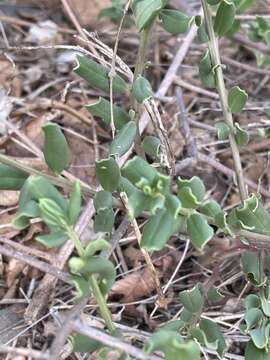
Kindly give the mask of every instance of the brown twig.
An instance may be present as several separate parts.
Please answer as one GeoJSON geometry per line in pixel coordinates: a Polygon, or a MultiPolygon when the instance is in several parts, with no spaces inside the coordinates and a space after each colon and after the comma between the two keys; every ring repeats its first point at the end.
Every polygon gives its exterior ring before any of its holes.
{"type": "Polygon", "coordinates": [[[11,354],[15,356],[16,355],[22,357],[26,357],[39,360],[49,360],[50,358],[48,353],[35,350],[27,348],[18,348],[10,346],[4,345],[0,345],[0,353],[5,354],[11,354]]]}

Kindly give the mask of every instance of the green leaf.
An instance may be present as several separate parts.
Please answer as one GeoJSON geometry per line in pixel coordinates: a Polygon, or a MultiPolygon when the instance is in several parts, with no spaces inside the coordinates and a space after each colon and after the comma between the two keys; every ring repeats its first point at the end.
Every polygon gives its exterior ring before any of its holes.
{"type": "Polygon", "coordinates": [[[96,174],[97,178],[104,190],[109,191],[111,192],[116,190],[119,184],[120,178],[120,170],[116,161],[113,157],[108,157],[110,158],[99,160],[101,161],[96,161],[96,174]]]}
{"type": "Polygon", "coordinates": [[[144,184],[149,186],[153,183],[156,178],[157,174],[157,171],[143,159],[139,156],[135,156],[130,160],[123,166],[121,171],[123,176],[125,177],[133,184],[137,187],[141,188],[144,184]]]}
{"type": "Polygon", "coordinates": [[[161,150],[161,144],[159,138],[158,138],[154,136],[146,136],[143,141],[141,146],[145,153],[150,156],[150,157],[156,161],[160,160],[161,150]]]}
{"type": "Polygon", "coordinates": [[[232,113],[237,113],[242,111],[246,103],[248,98],[248,94],[242,89],[238,86],[235,86],[229,90],[228,97],[228,104],[230,109],[232,113]]]}
{"type": "Polygon", "coordinates": [[[166,198],[165,205],[170,214],[176,219],[179,215],[179,213],[182,207],[182,205],[179,199],[175,195],[169,194],[166,198]]]}
{"type": "Polygon", "coordinates": [[[96,193],[94,197],[94,206],[96,211],[107,209],[111,209],[113,204],[113,199],[112,194],[108,191],[102,191],[104,190],[97,192],[96,193]]]}
{"type": "Polygon", "coordinates": [[[250,340],[247,345],[245,351],[245,360],[255,360],[253,359],[260,360],[270,360],[270,352],[263,349],[258,349],[254,344],[252,340],[250,340]]]}
{"type": "Polygon", "coordinates": [[[53,248],[62,246],[69,238],[67,234],[64,232],[60,231],[58,232],[54,232],[47,235],[39,235],[35,237],[36,240],[48,248],[53,248]]]}
{"type": "Polygon", "coordinates": [[[190,215],[187,220],[187,227],[189,236],[192,243],[197,249],[202,250],[203,250],[204,247],[213,236],[214,234],[213,227],[209,226],[205,218],[201,215],[197,213],[190,215]]]}
{"type": "Polygon", "coordinates": [[[249,294],[245,299],[244,301],[245,303],[245,308],[248,310],[254,308],[259,308],[261,306],[261,302],[259,297],[257,295],[253,294],[249,294]]]}
{"type": "Polygon", "coordinates": [[[267,349],[268,339],[269,341],[269,336],[270,324],[266,325],[264,325],[258,328],[254,329],[250,331],[250,335],[253,342],[256,347],[256,348],[263,349],[267,349]]]}
{"type": "Polygon", "coordinates": [[[120,157],[126,153],[131,147],[133,144],[137,131],[137,126],[135,122],[134,121],[130,121],[122,127],[120,131],[117,134],[111,143],[110,148],[110,155],[117,155],[120,157]]]}
{"type": "Polygon", "coordinates": [[[227,140],[229,136],[230,130],[229,126],[224,122],[220,122],[215,124],[215,127],[217,131],[217,134],[218,140],[223,140],[221,141],[227,140]]]}
{"type": "Polygon", "coordinates": [[[253,285],[257,286],[261,286],[265,281],[265,274],[261,273],[259,257],[258,253],[250,251],[246,251],[248,252],[243,253],[241,257],[241,261],[243,270],[247,278],[253,285]]]}
{"type": "Polygon", "coordinates": [[[249,140],[249,135],[247,131],[241,128],[239,124],[237,123],[235,123],[235,137],[237,144],[237,145],[242,146],[246,146],[248,144],[249,140]]]}
{"type": "Polygon", "coordinates": [[[85,247],[84,251],[84,255],[85,257],[89,257],[95,255],[97,252],[109,249],[111,245],[105,240],[103,239],[96,239],[98,240],[90,241],[89,244],[85,247]]]}
{"type": "Polygon", "coordinates": [[[38,205],[35,201],[31,200],[20,206],[19,211],[16,215],[12,221],[12,225],[17,229],[21,230],[29,226],[30,224],[30,219],[39,217],[40,214],[38,205]]]}
{"type": "Polygon", "coordinates": [[[212,303],[217,303],[224,299],[225,297],[224,295],[220,293],[219,289],[215,288],[216,287],[211,287],[208,292],[207,295],[208,301],[210,301],[212,303]]]}
{"type": "Polygon", "coordinates": [[[227,347],[226,343],[221,333],[217,324],[210,320],[206,319],[202,319],[199,324],[199,328],[190,330],[193,337],[197,338],[200,343],[210,349],[216,350],[220,356],[222,358],[227,347]]]}
{"type": "Polygon", "coordinates": [[[39,200],[40,218],[41,216],[42,220],[46,223],[46,225],[52,228],[58,227],[62,229],[66,229],[68,225],[67,224],[68,219],[65,213],[61,207],[54,201],[50,199],[49,199],[44,198],[39,200]]]}
{"type": "Polygon", "coordinates": [[[31,200],[38,201],[42,198],[48,198],[54,201],[65,211],[67,210],[67,202],[61,194],[45,177],[39,176],[29,176],[25,182],[21,190],[19,200],[19,210],[27,203],[31,200]]]}
{"type": "Polygon", "coordinates": [[[165,198],[163,195],[161,195],[153,197],[149,195],[147,195],[143,192],[137,189],[135,189],[135,190],[128,198],[128,200],[129,214],[131,218],[135,218],[140,215],[143,211],[147,211],[154,215],[156,214],[158,210],[164,208],[165,198]]]}
{"type": "Polygon", "coordinates": [[[28,174],[22,171],[7,165],[1,164],[0,165],[0,189],[3,190],[20,190],[28,176],[28,174]]]}
{"type": "MultiPolygon", "coordinates": [[[[197,44],[203,44],[209,41],[209,38],[206,30],[205,25],[203,22],[198,28],[197,31],[196,38],[195,36],[194,42],[197,44]]],[[[212,86],[213,82],[213,80],[211,83],[212,86]]],[[[212,87],[214,87],[213,85],[212,87]]]]}
{"type": "Polygon", "coordinates": [[[252,308],[248,310],[247,310],[244,317],[244,320],[246,324],[245,332],[248,333],[248,332],[259,324],[263,316],[263,314],[261,310],[257,308],[252,308]]]}
{"type": "Polygon", "coordinates": [[[109,209],[107,208],[105,209],[100,209],[96,215],[94,221],[94,231],[97,232],[106,232],[111,233],[113,229],[114,224],[115,216],[113,209],[109,209]]]}
{"type": "Polygon", "coordinates": [[[49,168],[54,172],[59,174],[68,166],[69,162],[69,147],[66,139],[61,129],[58,124],[52,123],[48,123],[42,127],[45,137],[44,142],[44,146],[43,151],[45,160],[49,168]]]}
{"type": "Polygon", "coordinates": [[[216,84],[215,75],[213,70],[213,66],[211,60],[209,49],[206,49],[201,60],[199,64],[199,72],[200,78],[203,84],[207,87],[211,88],[215,88],[216,84]]]}
{"type": "Polygon", "coordinates": [[[75,181],[71,192],[70,199],[68,205],[68,216],[70,224],[73,225],[75,224],[80,214],[81,210],[81,188],[80,183],[79,181],[75,181]]]}
{"type": "Polygon", "coordinates": [[[221,0],[206,0],[208,4],[214,6],[212,5],[216,5],[219,4],[221,0]]]}
{"type": "Polygon", "coordinates": [[[75,302],[79,302],[82,299],[90,295],[91,294],[91,290],[89,282],[83,277],[81,276],[75,275],[71,275],[71,279],[76,289],[76,293],[75,302]]]}
{"type": "Polygon", "coordinates": [[[162,9],[159,15],[161,20],[162,27],[167,31],[170,33],[175,34],[185,33],[188,30],[190,18],[186,15],[180,11],[176,10],[162,9]]]}
{"type": "Polygon", "coordinates": [[[139,31],[141,31],[151,24],[162,8],[166,5],[167,1],[168,0],[133,0],[132,3],[132,8],[135,18],[136,24],[138,28],[139,31]]]}
{"type": "Polygon", "coordinates": [[[250,7],[257,2],[255,1],[257,0],[234,0],[235,2],[235,3],[237,10],[238,13],[242,13],[244,12],[250,7]]]}
{"type": "Polygon", "coordinates": [[[270,234],[270,214],[266,211],[256,195],[252,194],[248,199],[244,201],[244,205],[239,207],[235,209],[235,213],[240,224],[243,229],[268,235],[270,234]]]}
{"type": "Polygon", "coordinates": [[[207,200],[199,209],[199,211],[203,214],[207,216],[213,217],[213,218],[222,211],[221,206],[214,200],[207,200]]]}
{"type": "Polygon", "coordinates": [[[152,88],[150,83],[147,79],[142,76],[138,76],[134,82],[133,85],[132,89],[132,93],[135,98],[139,103],[143,103],[146,100],[153,98],[153,93],[152,88]]]}
{"type": "Polygon", "coordinates": [[[178,195],[178,196],[182,203],[183,207],[192,208],[200,204],[204,197],[206,192],[205,186],[200,178],[196,176],[194,176],[190,179],[183,179],[179,177],[177,180],[178,190],[179,188],[178,195]],[[195,206],[191,206],[190,202],[195,204],[195,206]]]}
{"type": "Polygon", "coordinates": [[[234,22],[235,14],[236,11],[234,3],[230,0],[222,0],[218,8],[215,19],[214,24],[214,28],[215,32],[218,36],[222,36],[226,34],[231,28],[234,22]]]}
{"type": "Polygon", "coordinates": [[[141,242],[141,247],[149,251],[156,251],[160,250],[164,247],[166,243],[173,234],[182,227],[183,223],[183,219],[180,217],[176,219],[167,211],[164,209],[157,211],[156,215],[152,216],[146,224],[143,229],[142,237],[141,242]]]}
{"type": "Polygon", "coordinates": [[[71,342],[74,353],[75,352],[83,353],[81,352],[88,353],[92,353],[98,350],[104,346],[102,343],[96,340],[94,340],[84,335],[78,334],[68,337],[71,342]]]}
{"type": "Polygon", "coordinates": [[[182,291],[179,295],[180,300],[186,310],[193,314],[198,314],[201,312],[204,301],[202,289],[202,285],[203,284],[199,283],[190,290],[182,291]]]}
{"type": "Polygon", "coordinates": [[[175,331],[167,329],[161,329],[152,335],[150,339],[146,343],[144,349],[149,354],[159,350],[163,352],[166,360],[184,360],[189,359],[196,360],[200,360],[200,350],[198,346],[195,342],[190,340],[186,342],[184,342],[179,334],[175,331]]]}
{"type": "MultiPolygon", "coordinates": [[[[105,123],[106,125],[110,126],[111,124],[111,112],[110,101],[109,101],[102,97],[101,98],[100,96],[98,101],[92,104],[88,105],[86,105],[86,109],[94,116],[101,118],[105,123]]],[[[115,105],[113,105],[113,111],[114,123],[117,130],[121,129],[123,126],[131,120],[129,114],[120,107],[115,105]]]]}
{"type": "Polygon", "coordinates": [[[116,274],[115,268],[111,262],[107,259],[95,256],[90,256],[92,257],[86,258],[72,257],[69,262],[70,271],[75,274],[78,273],[84,276],[84,277],[88,277],[94,274],[98,275],[97,279],[101,290],[104,295],[108,293],[115,280],[116,274]]]}
{"type": "MultiPolygon", "coordinates": [[[[110,87],[109,76],[108,78],[109,71],[108,69],[94,61],[90,59],[85,56],[77,55],[76,58],[77,62],[77,66],[74,68],[74,72],[85,80],[93,87],[104,91],[109,92],[110,87]]],[[[127,83],[118,75],[116,75],[113,80],[113,93],[124,94],[129,92],[127,83]]]]}

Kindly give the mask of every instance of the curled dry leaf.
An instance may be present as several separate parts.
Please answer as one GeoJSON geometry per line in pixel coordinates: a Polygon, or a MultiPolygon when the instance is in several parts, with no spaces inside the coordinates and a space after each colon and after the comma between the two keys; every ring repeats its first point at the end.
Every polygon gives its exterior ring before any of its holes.
{"type": "Polygon", "coordinates": [[[12,285],[13,285],[19,275],[20,274],[21,274],[27,265],[25,263],[21,262],[16,259],[11,259],[8,264],[7,268],[6,269],[6,283],[9,289],[12,285]]]}
{"type": "Polygon", "coordinates": [[[156,288],[154,280],[150,271],[147,267],[145,269],[128,275],[122,279],[117,281],[113,286],[111,290],[111,297],[118,296],[122,296],[121,302],[126,303],[135,301],[143,297],[150,295],[156,288]]]}

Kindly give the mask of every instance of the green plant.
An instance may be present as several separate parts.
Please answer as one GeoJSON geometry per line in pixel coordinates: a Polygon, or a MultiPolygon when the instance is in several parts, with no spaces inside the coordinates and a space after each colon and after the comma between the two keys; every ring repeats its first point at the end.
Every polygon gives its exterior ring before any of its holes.
{"type": "MultiPolygon", "coordinates": [[[[133,225],[138,242],[153,276],[162,306],[162,293],[156,272],[149,253],[162,249],[173,234],[187,233],[192,244],[201,253],[213,236],[224,235],[233,238],[240,237],[248,243],[256,234],[262,238],[270,235],[270,215],[264,208],[257,193],[248,195],[243,175],[239,147],[248,144],[248,134],[233,118],[233,114],[240,112],[246,104],[248,94],[237,85],[227,91],[219,51],[218,38],[224,35],[228,35],[235,25],[235,13],[251,5],[254,1],[202,0],[203,16],[190,17],[179,11],[166,8],[167,0],[132,0],[131,6],[140,38],[139,51],[132,83],[121,75],[112,73],[110,69],[84,56],[78,56],[75,73],[87,81],[90,86],[110,95],[110,101],[101,96],[96,103],[85,106],[92,115],[99,118],[113,132],[108,157],[96,162],[96,176],[103,190],[90,194],[93,198],[96,212],[94,226],[95,232],[112,233],[115,219],[114,208],[121,208],[127,212],[133,225]],[[165,30],[173,34],[186,32],[194,22],[198,27],[198,39],[203,39],[208,45],[199,65],[199,74],[204,85],[218,90],[225,121],[216,125],[218,139],[229,139],[234,161],[237,182],[242,204],[228,212],[223,211],[217,202],[207,197],[205,186],[200,178],[195,176],[189,179],[178,178],[174,187],[174,163],[167,135],[158,110],[150,82],[144,77],[147,45],[153,24],[158,17],[165,30]],[[149,113],[155,129],[155,136],[148,136],[141,140],[138,129],[138,115],[142,108],[149,113]],[[128,112],[113,103],[113,94],[125,96],[131,107],[128,112]],[[118,159],[127,153],[134,145],[137,154],[120,167],[118,159]],[[147,221],[141,233],[137,224],[138,217],[144,217],[147,221]],[[216,13],[214,20],[212,14],[214,9],[216,13]]],[[[82,188],[78,182],[71,185],[61,174],[68,164],[69,158],[68,144],[60,128],[55,123],[44,126],[44,158],[53,175],[36,174],[28,177],[29,169],[18,165],[5,156],[1,156],[0,188],[20,190],[19,209],[13,221],[14,226],[20,229],[26,228],[33,218],[40,218],[48,228],[49,234],[35,237],[37,241],[48,247],[62,246],[68,239],[73,240],[77,255],[70,259],[69,266],[79,299],[93,294],[98,304],[100,313],[105,321],[107,330],[115,336],[120,336],[115,330],[110,311],[106,303],[106,297],[115,279],[116,274],[113,263],[95,254],[109,246],[105,240],[100,239],[83,246],[75,231],[74,227],[81,211],[81,191],[89,195],[89,189],[82,188]],[[68,199],[64,198],[55,186],[68,187],[71,191],[68,199]]],[[[144,351],[149,354],[157,350],[162,351],[167,360],[192,358],[200,360],[200,345],[216,352],[221,358],[228,347],[216,323],[202,317],[203,307],[206,301],[215,302],[222,300],[222,294],[209,282],[206,287],[199,283],[193,289],[181,292],[179,296],[183,309],[180,319],[161,328],[145,344],[144,351]]],[[[242,259],[243,270],[254,285],[259,288],[260,297],[247,297],[245,323],[243,331],[251,336],[246,352],[246,359],[251,360],[255,355],[268,360],[269,317],[270,312],[268,308],[269,290],[262,272],[258,254],[247,252],[242,259]]],[[[105,357],[107,349],[81,335],[73,335],[72,340],[75,351],[93,351],[98,349],[105,357]]],[[[116,0],[112,12],[122,4],[116,0]]]]}

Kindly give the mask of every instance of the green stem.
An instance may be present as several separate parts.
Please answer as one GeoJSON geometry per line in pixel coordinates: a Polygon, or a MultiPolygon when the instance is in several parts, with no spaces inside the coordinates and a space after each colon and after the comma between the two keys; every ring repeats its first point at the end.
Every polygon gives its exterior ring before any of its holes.
{"type": "Polygon", "coordinates": [[[105,299],[100,289],[97,281],[94,275],[92,275],[89,279],[90,286],[93,292],[95,298],[98,304],[100,313],[105,322],[107,327],[110,332],[112,332],[116,329],[113,323],[111,313],[108,307],[105,299]]]}
{"type": "Polygon", "coordinates": [[[233,157],[237,180],[240,195],[242,204],[248,195],[244,180],[242,167],[241,160],[238,147],[236,141],[234,133],[234,128],[233,117],[228,105],[228,96],[224,81],[223,70],[221,64],[218,42],[216,35],[215,35],[211,12],[206,0],[202,0],[202,4],[204,13],[206,26],[209,38],[209,49],[211,58],[215,71],[216,76],[217,88],[219,94],[225,122],[226,122],[230,129],[229,139],[233,157]]]}
{"type": "MultiPolygon", "coordinates": [[[[89,277],[89,284],[93,292],[93,294],[99,307],[99,310],[101,315],[104,320],[109,331],[112,332],[116,329],[113,323],[111,313],[107,305],[106,300],[104,296],[101,291],[96,278],[94,274],[89,277]]],[[[82,258],[84,256],[85,252],[80,240],[77,234],[71,226],[67,230],[70,237],[74,243],[74,244],[79,256],[82,258]]]]}
{"type": "Polygon", "coordinates": [[[138,53],[137,59],[135,67],[134,76],[134,81],[136,80],[138,76],[143,74],[145,65],[146,57],[147,44],[148,42],[150,32],[152,25],[148,25],[140,34],[140,37],[138,53]]]}

